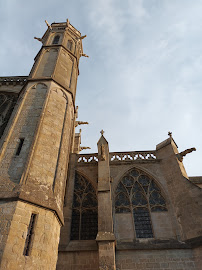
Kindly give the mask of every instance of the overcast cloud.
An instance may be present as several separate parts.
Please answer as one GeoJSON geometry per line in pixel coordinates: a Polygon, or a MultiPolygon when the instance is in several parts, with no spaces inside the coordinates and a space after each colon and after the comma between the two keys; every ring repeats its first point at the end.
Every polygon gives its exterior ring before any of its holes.
{"type": "Polygon", "coordinates": [[[201,138],[202,128],[202,9],[202,1],[178,0],[104,0],[100,1],[86,0],[54,0],[44,1],[10,0],[0,1],[1,46],[0,51],[0,76],[23,75],[28,75],[33,64],[33,60],[41,46],[40,42],[33,39],[34,36],[41,37],[46,30],[45,19],[50,23],[54,22],[64,22],[68,18],[73,25],[83,34],[87,34],[87,38],[83,41],[84,53],[89,55],[90,59],[82,58],[80,62],[80,75],[78,80],[77,97],[76,103],[79,107],[79,120],[89,121],[90,125],[82,127],[82,146],[91,146],[92,150],[85,152],[97,152],[96,144],[100,136],[100,129],[105,129],[105,136],[109,143],[110,151],[154,150],[157,144],[166,139],[168,131],[173,131],[173,136],[181,151],[194,146],[198,150],[184,157],[184,163],[189,176],[202,175],[201,157],[202,153],[202,142],[201,138]]]}

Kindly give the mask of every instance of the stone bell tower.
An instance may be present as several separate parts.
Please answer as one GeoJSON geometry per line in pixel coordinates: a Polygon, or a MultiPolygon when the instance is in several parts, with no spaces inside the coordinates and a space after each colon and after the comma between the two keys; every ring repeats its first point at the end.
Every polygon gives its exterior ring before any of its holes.
{"type": "Polygon", "coordinates": [[[82,46],[82,35],[68,22],[47,24],[48,28],[42,38],[35,38],[43,44],[35,59],[35,63],[20,93],[15,107],[1,138],[0,149],[0,269],[55,269],[57,259],[60,228],[63,223],[63,202],[68,166],[69,155],[73,147],[75,120],[75,100],[79,61],[80,56],[84,56],[82,46]]]}

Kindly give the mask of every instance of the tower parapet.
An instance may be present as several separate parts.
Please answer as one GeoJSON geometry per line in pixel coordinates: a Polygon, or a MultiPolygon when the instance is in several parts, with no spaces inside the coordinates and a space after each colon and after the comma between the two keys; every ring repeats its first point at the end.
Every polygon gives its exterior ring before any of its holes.
{"type": "Polygon", "coordinates": [[[83,53],[82,40],[84,36],[82,37],[80,32],[77,30],[67,21],[66,23],[53,23],[49,26],[47,30],[41,39],[42,45],[41,49],[35,58],[35,63],[30,74],[29,80],[52,80],[60,85],[67,91],[72,94],[74,101],[75,97],[76,91],[77,78],[79,74],[79,60],[83,53]]]}

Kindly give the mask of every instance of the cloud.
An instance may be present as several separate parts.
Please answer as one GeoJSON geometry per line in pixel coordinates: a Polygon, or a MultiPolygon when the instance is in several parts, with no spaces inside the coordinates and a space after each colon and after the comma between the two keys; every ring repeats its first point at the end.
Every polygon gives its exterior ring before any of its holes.
{"type": "Polygon", "coordinates": [[[111,151],[140,150],[154,149],[156,145],[167,137],[167,132],[171,130],[180,150],[195,146],[198,151],[190,155],[194,158],[188,162],[184,159],[189,174],[201,174],[199,161],[202,149],[202,144],[200,136],[202,132],[201,120],[202,110],[202,85],[201,74],[202,66],[201,47],[202,42],[201,35],[202,23],[201,19],[202,1],[192,1],[185,0],[173,1],[167,0],[163,1],[155,0],[146,1],[142,0],[104,0],[100,1],[86,0],[68,1],[60,0],[56,2],[52,0],[48,2],[36,0],[32,2],[23,0],[15,1],[7,0],[0,9],[0,18],[2,30],[0,55],[2,64],[0,66],[1,75],[25,75],[29,73],[35,56],[40,48],[41,44],[33,39],[34,36],[42,36],[47,27],[44,22],[45,18],[50,22],[65,21],[68,16],[71,23],[88,37],[83,41],[84,52],[90,55],[90,59],[80,59],[80,75],[78,80],[77,101],[80,119],[91,122],[90,126],[83,127],[82,140],[83,145],[91,146],[93,152],[97,151],[96,146],[100,129],[105,129],[111,151]]]}

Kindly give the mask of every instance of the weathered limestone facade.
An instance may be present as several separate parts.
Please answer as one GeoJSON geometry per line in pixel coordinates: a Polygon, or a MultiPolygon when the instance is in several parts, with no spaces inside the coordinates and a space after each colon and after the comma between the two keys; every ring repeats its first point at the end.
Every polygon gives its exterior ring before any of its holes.
{"type": "Polygon", "coordinates": [[[75,105],[76,86],[78,74],[79,59],[83,54],[81,34],[68,21],[64,23],[54,23],[50,25],[42,38],[37,40],[42,41],[42,47],[36,57],[35,62],[29,76],[23,77],[0,77],[0,269],[13,269],[82,270],[87,269],[91,270],[166,269],[191,269],[200,270],[202,262],[202,177],[188,177],[183,164],[183,157],[195,149],[189,149],[180,153],[172,136],[157,145],[155,151],[109,152],[109,146],[102,130],[97,153],[87,154],[80,154],[81,132],[75,134],[75,127],[83,122],[77,121],[77,109],[75,105]]]}
{"type": "MultiPolygon", "coordinates": [[[[109,153],[107,140],[102,135],[98,143],[98,154],[72,154],[66,192],[64,212],[65,224],[61,232],[57,269],[62,270],[67,269],[71,261],[71,269],[177,269],[201,269],[202,255],[201,251],[202,245],[202,191],[200,187],[200,177],[197,177],[197,184],[193,184],[193,178],[188,178],[182,162],[178,158],[179,152],[176,144],[172,136],[156,146],[156,150],[150,151],[118,152],[109,153]],[[74,194],[77,187],[73,184],[77,178],[74,174],[79,174],[90,182],[96,191],[98,204],[98,233],[95,240],[71,240],[71,224],[73,219],[72,212],[74,208],[74,194]],[[122,211],[127,198],[123,196],[120,203],[120,182],[126,182],[126,188],[130,189],[132,177],[136,173],[135,178],[140,184],[140,177],[143,184],[146,179],[150,179],[150,188],[152,181],[158,186],[159,195],[153,203],[150,195],[149,199],[149,215],[145,212],[146,218],[133,214],[130,210],[122,211]],[[159,199],[161,194],[165,201],[161,205],[162,209],[158,208],[160,204],[159,199]],[[150,218],[151,229],[146,224],[150,218]],[[141,226],[143,234],[137,229],[141,226]],[[83,259],[87,251],[89,255],[83,259]],[[92,264],[92,259],[97,263],[92,264]],[[110,196],[111,202],[107,201],[110,196]]],[[[135,199],[130,202],[136,210],[135,200],[139,200],[137,208],[141,207],[141,201],[137,194],[135,199]]]]}
{"type": "Polygon", "coordinates": [[[0,169],[0,213],[1,219],[0,236],[1,240],[0,255],[0,269],[55,269],[56,267],[60,229],[64,222],[63,213],[63,205],[69,161],[69,156],[73,147],[73,142],[76,110],[75,105],[75,97],[79,60],[82,49],[81,34],[68,22],[51,24],[41,40],[43,46],[37,55],[29,77],[19,77],[1,78],[0,85],[1,114],[0,169]]]}

